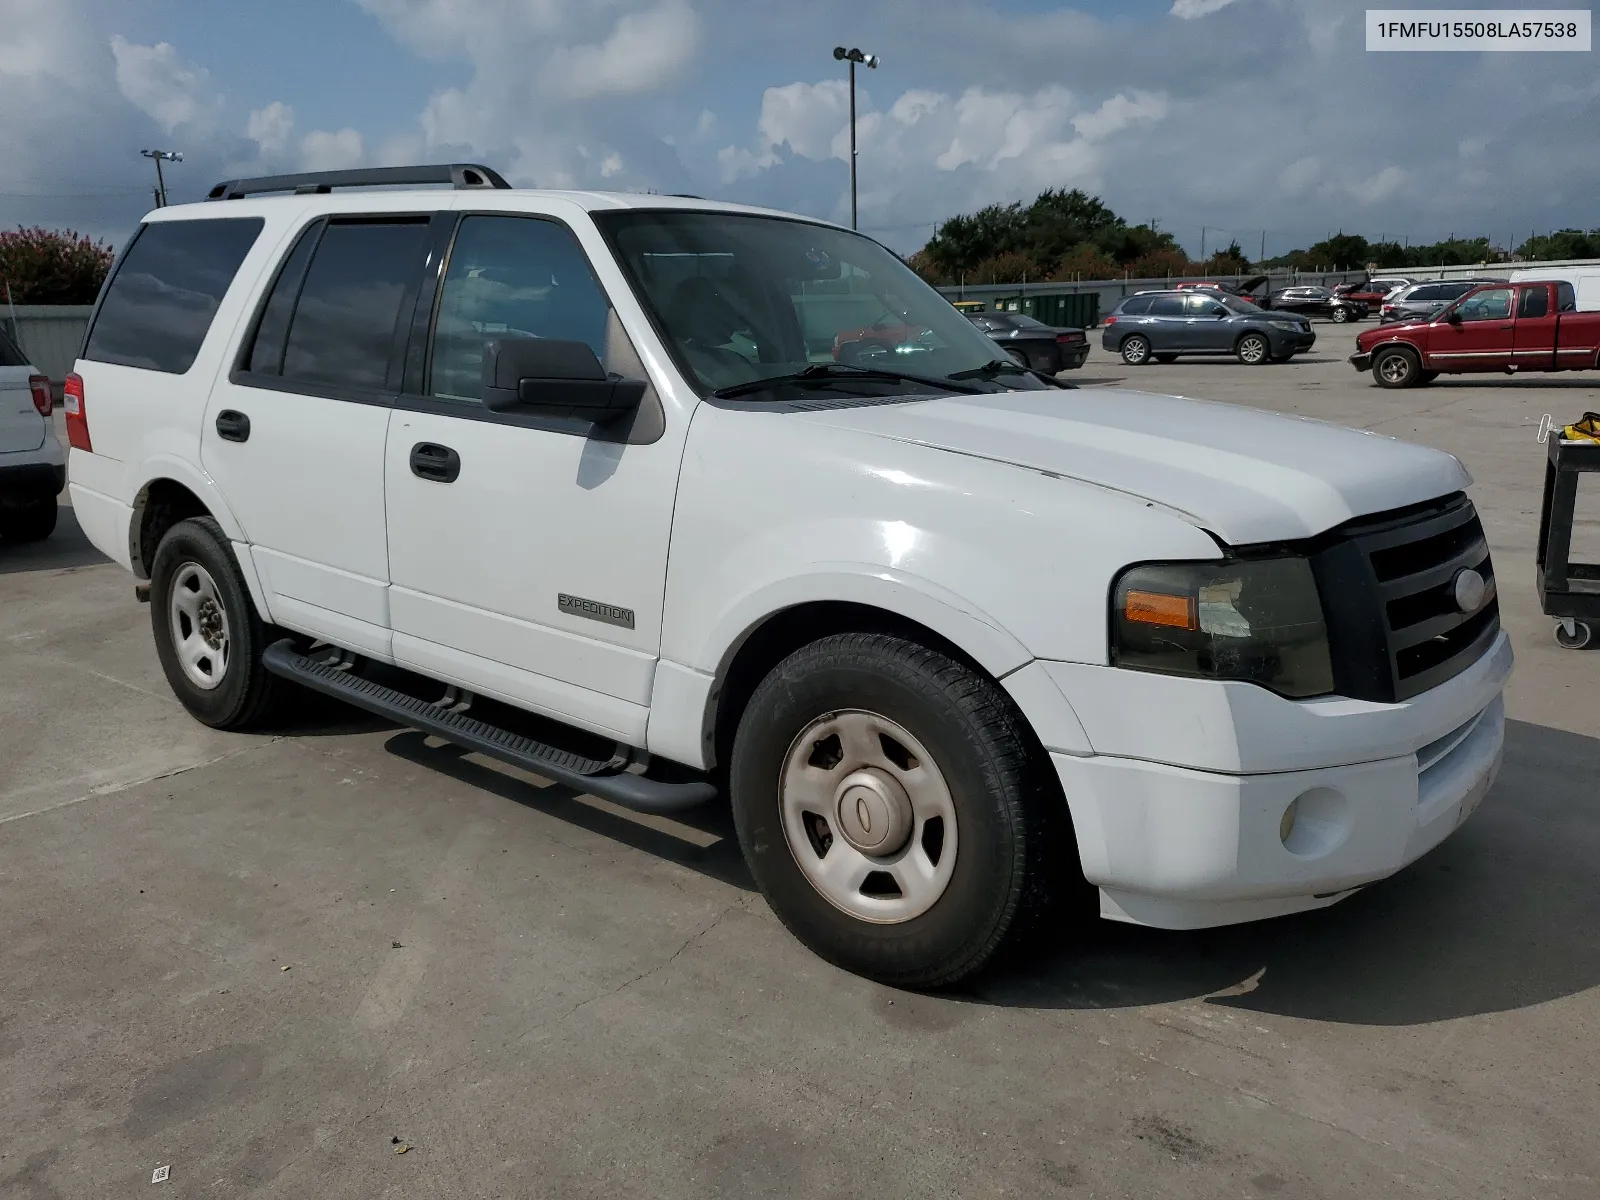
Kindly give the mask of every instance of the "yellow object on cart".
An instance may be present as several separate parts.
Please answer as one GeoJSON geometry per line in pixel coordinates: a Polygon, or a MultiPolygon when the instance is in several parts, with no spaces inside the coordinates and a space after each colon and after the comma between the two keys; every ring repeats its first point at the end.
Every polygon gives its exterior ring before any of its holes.
{"type": "Polygon", "coordinates": [[[1564,426],[1562,430],[1563,441],[1582,442],[1600,442],[1600,414],[1587,411],[1578,422],[1564,426]]]}

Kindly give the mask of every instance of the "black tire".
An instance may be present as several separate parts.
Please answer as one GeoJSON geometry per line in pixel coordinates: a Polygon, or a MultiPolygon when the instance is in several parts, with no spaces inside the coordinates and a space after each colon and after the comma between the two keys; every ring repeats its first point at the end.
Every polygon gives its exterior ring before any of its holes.
{"type": "Polygon", "coordinates": [[[263,623],[253,603],[226,536],[213,518],[199,517],[179,521],[168,530],[155,552],[151,573],[150,605],[154,638],[161,665],[176,697],[195,718],[211,727],[227,730],[245,729],[265,722],[290,688],[286,682],[268,673],[262,665],[262,652],[281,632],[263,623]],[[226,664],[216,685],[208,689],[193,682],[181,662],[173,629],[173,591],[181,573],[191,564],[203,568],[213,582],[225,623],[226,664]]]}
{"type": "Polygon", "coordinates": [[[1010,357],[1021,365],[1033,370],[1033,365],[1026,353],[1016,349],[1008,349],[1008,353],[1010,357]]]}
{"type": "Polygon", "coordinates": [[[1240,362],[1246,365],[1261,365],[1267,363],[1271,356],[1271,347],[1268,338],[1263,334],[1251,331],[1244,334],[1239,338],[1235,346],[1235,353],[1240,362]]]}
{"type": "Polygon", "coordinates": [[[1053,861],[1064,805],[1049,765],[1008,695],[991,680],[939,652],[894,636],[849,632],[821,639],[793,653],[773,670],[754,692],[736,731],[729,772],[732,808],[741,847],[750,870],[773,911],[797,939],[826,961],[889,986],[925,988],[949,985],[980,970],[1004,943],[1020,916],[1049,908],[1049,875],[1075,873],[1075,861],[1053,861]],[[924,912],[896,923],[877,923],[845,912],[811,883],[791,849],[782,811],[782,773],[798,738],[814,723],[840,713],[864,712],[886,717],[924,744],[947,788],[956,822],[954,861],[946,887],[924,912]]]}
{"type": "Polygon", "coordinates": [[[1179,356],[1175,353],[1165,352],[1163,353],[1158,353],[1153,356],[1158,363],[1165,364],[1169,364],[1176,361],[1179,356]]]}
{"type": "Polygon", "coordinates": [[[57,523],[58,505],[55,496],[35,498],[9,505],[0,504],[0,540],[16,543],[36,542],[46,539],[54,532],[57,523]]]}
{"type": "Polygon", "coordinates": [[[1422,371],[1419,359],[1415,351],[1405,347],[1388,346],[1378,351],[1372,362],[1372,373],[1379,386],[1388,389],[1399,389],[1412,387],[1421,382],[1422,371]]]}
{"type": "Polygon", "coordinates": [[[1148,365],[1151,355],[1150,341],[1142,334],[1131,334],[1123,339],[1119,348],[1122,359],[1128,366],[1148,365]]]}

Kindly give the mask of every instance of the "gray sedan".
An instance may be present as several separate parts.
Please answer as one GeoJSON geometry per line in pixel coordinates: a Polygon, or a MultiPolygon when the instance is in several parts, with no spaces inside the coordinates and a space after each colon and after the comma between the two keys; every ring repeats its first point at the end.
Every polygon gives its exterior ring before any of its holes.
{"type": "Polygon", "coordinates": [[[1175,290],[1143,293],[1127,298],[1103,321],[1102,348],[1119,354],[1128,365],[1143,365],[1152,360],[1171,363],[1181,355],[1208,355],[1231,354],[1247,365],[1285,361],[1314,345],[1316,337],[1307,318],[1296,314],[1265,311],[1243,299],[1222,294],[1175,290]]]}

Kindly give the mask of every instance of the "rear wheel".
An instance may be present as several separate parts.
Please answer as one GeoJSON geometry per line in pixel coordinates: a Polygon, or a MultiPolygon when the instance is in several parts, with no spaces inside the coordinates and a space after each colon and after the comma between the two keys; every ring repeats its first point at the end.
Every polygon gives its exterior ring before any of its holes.
{"type": "Polygon", "coordinates": [[[1266,336],[1251,332],[1241,337],[1236,345],[1236,354],[1240,362],[1247,365],[1259,365],[1268,361],[1270,357],[1270,346],[1266,336]]]}
{"type": "Polygon", "coordinates": [[[1151,345],[1147,338],[1139,334],[1131,334],[1123,340],[1120,347],[1121,356],[1124,362],[1129,365],[1146,365],[1151,357],[1151,345]]]}
{"type": "Polygon", "coordinates": [[[1336,323],[1347,323],[1353,318],[1350,310],[1342,306],[1335,306],[1331,313],[1331,320],[1336,323]]]}
{"type": "Polygon", "coordinates": [[[1174,353],[1166,352],[1168,353],[1158,353],[1153,356],[1158,363],[1169,364],[1176,361],[1179,356],[1174,353]]]}
{"type": "Polygon", "coordinates": [[[58,513],[58,505],[55,495],[6,504],[0,501],[0,540],[20,543],[44,540],[52,534],[56,526],[58,513]]]}
{"type": "Polygon", "coordinates": [[[994,682],[935,650],[886,634],[849,633],[824,638],[790,655],[758,686],[739,724],[730,765],[730,793],[739,840],[752,874],[776,915],[803,944],[845,970],[894,986],[933,987],[955,982],[978,971],[1002,945],[1020,913],[1043,903],[1049,870],[1071,871],[1070,862],[1047,862],[1058,793],[1012,702],[994,682]]]}
{"type": "Polygon", "coordinates": [[[1398,389],[1414,386],[1419,382],[1422,373],[1419,359],[1415,352],[1407,348],[1388,347],[1378,352],[1373,361],[1372,369],[1375,380],[1383,388],[1398,389]]]}
{"type": "Polygon", "coordinates": [[[224,532],[210,516],[182,520],[169,529],[156,549],[151,572],[150,602],[153,632],[159,659],[174,694],[189,712],[203,723],[219,729],[243,729],[266,719],[289,685],[266,671],[260,658],[274,631],[260,620],[224,532]]]}

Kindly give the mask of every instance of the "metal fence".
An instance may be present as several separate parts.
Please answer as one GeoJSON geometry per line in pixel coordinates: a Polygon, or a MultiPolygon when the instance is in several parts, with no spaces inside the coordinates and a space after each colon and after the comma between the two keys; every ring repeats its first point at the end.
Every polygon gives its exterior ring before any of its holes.
{"type": "Polygon", "coordinates": [[[0,297],[0,319],[12,332],[14,338],[33,366],[49,377],[59,398],[60,388],[76,360],[93,306],[23,305],[5,306],[0,297]]]}

